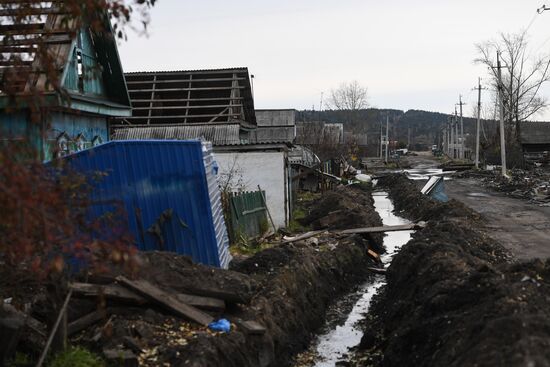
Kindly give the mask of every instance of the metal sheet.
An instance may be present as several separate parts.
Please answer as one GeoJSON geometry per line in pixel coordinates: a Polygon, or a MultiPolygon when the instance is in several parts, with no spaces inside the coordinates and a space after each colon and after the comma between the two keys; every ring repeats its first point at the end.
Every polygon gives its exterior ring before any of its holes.
{"type": "Polygon", "coordinates": [[[127,216],[127,224],[139,249],[144,250],[164,250],[191,256],[197,262],[210,265],[227,267],[230,258],[222,213],[216,202],[217,184],[207,173],[209,166],[205,170],[206,156],[200,141],[115,141],[65,157],[73,169],[91,175],[99,171],[107,174],[101,181],[94,183],[93,200],[99,203],[92,207],[92,216],[99,216],[113,210],[118,205],[125,209],[127,216]],[[162,246],[157,236],[147,231],[156,223],[159,224],[164,242],[162,246]],[[168,210],[172,210],[172,217],[163,223],[158,222],[159,216],[168,210]]]}

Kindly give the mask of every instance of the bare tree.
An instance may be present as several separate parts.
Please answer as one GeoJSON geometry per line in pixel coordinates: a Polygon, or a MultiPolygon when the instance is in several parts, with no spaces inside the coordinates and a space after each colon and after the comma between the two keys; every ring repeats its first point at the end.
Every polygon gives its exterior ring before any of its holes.
{"type": "Polygon", "coordinates": [[[358,81],[355,80],[351,82],[344,82],[336,89],[332,89],[327,104],[332,109],[354,111],[367,108],[368,104],[367,88],[362,86],[358,81]]]}
{"type": "Polygon", "coordinates": [[[512,136],[519,140],[521,123],[547,108],[547,99],[539,94],[541,86],[550,79],[549,69],[550,65],[550,57],[546,55],[532,55],[529,50],[526,32],[516,34],[507,34],[501,33],[498,39],[475,45],[479,56],[473,61],[487,66],[492,80],[493,90],[497,91],[499,87],[495,62],[496,54],[499,54],[503,66],[502,71],[502,89],[505,114],[505,120],[508,132],[507,140],[512,141],[512,136]]]}

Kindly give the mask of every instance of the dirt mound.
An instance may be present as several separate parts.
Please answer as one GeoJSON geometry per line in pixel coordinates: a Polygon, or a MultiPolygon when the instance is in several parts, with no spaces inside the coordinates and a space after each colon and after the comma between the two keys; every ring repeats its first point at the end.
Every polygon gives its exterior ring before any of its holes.
{"type": "MultiPolygon", "coordinates": [[[[314,202],[307,216],[299,221],[304,225],[310,226],[314,229],[330,228],[332,230],[341,230],[369,226],[382,226],[382,221],[373,206],[374,202],[371,193],[371,186],[357,185],[344,186],[342,185],[331,191],[325,193],[318,201],[314,202]]],[[[383,234],[374,234],[367,237],[374,243],[382,243],[383,234]]],[[[382,252],[382,247],[377,250],[382,252]]]]}
{"type": "Polygon", "coordinates": [[[383,177],[379,181],[378,185],[387,188],[396,210],[400,212],[406,217],[412,220],[421,220],[425,221],[432,220],[439,220],[444,217],[453,218],[468,218],[472,220],[480,220],[480,215],[460,202],[453,199],[445,203],[439,202],[421,193],[417,185],[402,174],[396,174],[383,177]]]}
{"type": "MultiPolygon", "coordinates": [[[[549,340],[547,336],[550,331],[550,299],[546,295],[550,290],[550,262],[535,261],[521,264],[510,262],[510,255],[467,215],[458,218],[453,215],[463,209],[445,210],[440,208],[442,217],[437,221],[430,222],[425,229],[416,233],[413,238],[395,257],[387,273],[387,285],[372,303],[368,322],[364,323],[366,331],[352,365],[417,366],[487,366],[504,365],[509,366],[550,365],[549,340]]],[[[400,201],[412,198],[395,194],[395,205],[404,205],[400,201]]],[[[419,204],[421,213],[426,211],[425,200],[419,204]]],[[[406,187],[397,178],[398,187],[406,187]]],[[[391,192],[398,191],[390,185],[391,192]]],[[[434,204],[427,204],[430,210],[434,204]]]]}

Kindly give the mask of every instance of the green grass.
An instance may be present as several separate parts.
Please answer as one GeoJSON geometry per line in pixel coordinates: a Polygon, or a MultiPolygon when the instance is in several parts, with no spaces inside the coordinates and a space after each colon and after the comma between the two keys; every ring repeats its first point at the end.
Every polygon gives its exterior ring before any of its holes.
{"type": "Polygon", "coordinates": [[[100,357],[85,349],[80,347],[72,347],[63,352],[56,355],[48,365],[48,367],[104,367],[106,366],[100,357]]]}

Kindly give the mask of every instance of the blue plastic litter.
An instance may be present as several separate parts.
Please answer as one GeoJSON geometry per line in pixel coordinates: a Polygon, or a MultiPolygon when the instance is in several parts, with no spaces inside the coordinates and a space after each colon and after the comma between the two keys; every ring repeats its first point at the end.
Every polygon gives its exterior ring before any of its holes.
{"type": "Polygon", "coordinates": [[[220,319],[218,320],[213,322],[208,325],[208,328],[213,331],[229,333],[231,327],[230,322],[226,319],[220,319]]]}

